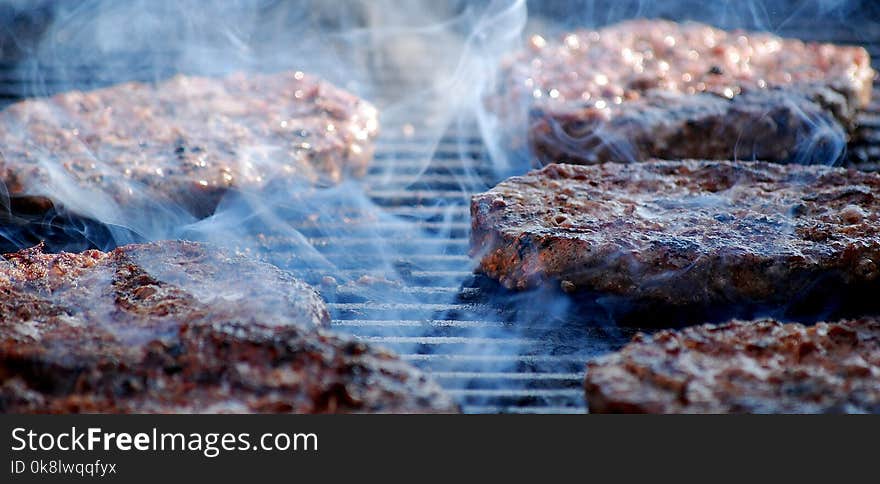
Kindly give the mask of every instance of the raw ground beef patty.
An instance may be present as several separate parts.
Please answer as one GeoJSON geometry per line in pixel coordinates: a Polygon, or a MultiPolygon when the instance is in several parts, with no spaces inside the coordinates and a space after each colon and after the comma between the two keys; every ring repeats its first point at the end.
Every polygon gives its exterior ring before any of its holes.
{"type": "Polygon", "coordinates": [[[285,72],[274,74],[236,74],[222,79],[179,75],[156,84],[132,82],[86,92],[74,91],[13,104],[0,113],[0,178],[12,197],[27,200],[31,206],[62,202],[73,205],[82,197],[92,204],[104,202],[121,206],[163,204],[181,208],[199,217],[212,213],[221,196],[229,189],[256,190],[275,178],[307,183],[338,183],[346,174],[363,175],[372,157],[372,142],[378,131],[377,111],[372,105],[324,81],[300,72],[285,72]]]}
{"type": "Polygon", "coordinates": [[[880,174],[820,166],[786,165],[769,163],[688,160],[625,164],[575,165],[554,164],[521,176],[509,178],[490,190],[472,197],[471,254],[479,260],[479,270],[510,289],[528,289],[547,283],[558,284],[567,292],[592,291],[670,306],[761,303],[783,303],[811,294],[851,293],[876,287],[880,264],[880,174]]]}
{"type": "Polygon", "coordinates": [[[640,161],[652,158],[673,159],[688,158],[815,162],[829,163],[839,156],[856,124],[856,114],[869,103],[874,75],[867,51],[862,47],[809,43],[765,33],[726,31],[693,22],[678,23],[661,20],[632,20],[594,31],[578,30],[551,41],[534,35],[526,48],[505,66],[500,101],[508,112],[522,112],[510,106],[528,106],[527,120],[515,115],[511,122],[528,124],[527,136],[540,162],[592,163],[607,161],[640,161]]]}
{"type": "Polygon", "coordinates": [[[705,413],[806,413],[835,412],[880,413],[880,324],[875,317],[809,326],[793,323],[784,324],[774,320],[736,321],[718,325],[695,326],[678,331],[662,331],[650,336],[640,334],[620,351],[600,358],[588,364],[586,379],[586,397],[591,412],[705,413]]]}
{"type": "Polygon", "coordinates": [[[143,245],[130,245],[108,252],[44,254],[38,247],[7,255],[0,262],[0,412],[108,412],[205,412],[456,412],[456,405],[421,373],[389,353],[324,329],[330,318],[324,303],[311,287],[270,265],[227,256],[198,244],[183,242],[160,242],[143,245]]]}

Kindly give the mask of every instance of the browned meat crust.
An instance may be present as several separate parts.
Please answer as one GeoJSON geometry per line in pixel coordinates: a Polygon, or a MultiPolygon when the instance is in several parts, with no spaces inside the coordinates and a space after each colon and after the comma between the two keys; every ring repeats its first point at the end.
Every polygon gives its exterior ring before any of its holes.
{"type": "Polygon", "coordinates": [[[297,71],[268,75],[235,75],[221,79],[179,75],[157,84],[128,83],[87,92],[72,91],[48,98],[22,101],[0,112],[0,178],[12,196],[59,202],[58,198],[72,198],[77,189],[89,194],[89,201],[100,193],[121,205],[136,203],[143,199],[175,203],[199,216],[209,214],[228,188],[257,189],[276,177],[306,182],[339,182],[346,173],[362,175],[372,157],[372,141],[377,132],[377,111],[368,103],[328,83],[297,71]]]}
{"type": "Polygon", "coordinates": [[[607,161],[638,161],[654,158],[744,159],[814,161],[837,155],[855,126],[857,112],[869,103],[874,75],[867,51],[860,47],[807,43],[766,33],[728,32],[697,23],[677,23],[659,20],[634,20],[593,31],[574,31],[553,42],[534,36],[529,45],[505,70],[506,100],[530,105],[528,138],[541,162],[593,163],[607,161]]]}
{"type": "Polygon", "coordinates": [[[675,306],[755,302],[785,302],[804,293],[836,286],[847,292],[874,286],[880,273],[880,175],[820,166],[784,165],[758,162],[700,161],[691,160],[599,165],[552,165],[506,181],[472,199],[471,254],[481,260],[478,270],[496,279],[509,289],[527,289],[552,280],[568,292],[589,290],[675,306]]]}
{"type": "Polygon", "coordinates": [[[639,334],[619,352],[602,357],[588,364],[585,387],[590,412],[705,413],[789,413],[856,412],[880,413],[880,322],[874,318],[834,323],[819,323],[811,327],[793,323],[785,324],[773,320],[735,321],[719,325],[703,325],[676,331],[662,331],[650,336],[639,334]]]}
{"type": "Polygon", "coordinates": [[[325,304],[310,287],[271,266],[226,256],[190,242],[162,242],[145,245],[131,245],[109,252],[45,254],[37,248],[7,255],[0,267],[0,412],[452,412],[456,405],[419,372],[388,353],[320,328],[330,322],[325,304]]]}

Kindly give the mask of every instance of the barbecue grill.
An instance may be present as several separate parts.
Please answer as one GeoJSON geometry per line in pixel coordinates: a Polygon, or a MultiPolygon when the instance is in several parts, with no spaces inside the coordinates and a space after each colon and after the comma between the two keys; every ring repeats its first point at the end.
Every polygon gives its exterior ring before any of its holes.
{"type": "MultiPolygon", "coordinates": [[[[398,352],[402,358],[430,373],[460,404],[466,413],[577,413],[585,410],[582,386],[584,363],[590,358],[621,346],[640,328],[614,327],[598,304],[592,309],[583,305],[546,308],[534,305],[543,295],[513,295],[471,270],[474,264],[467,255],[470,224],[469,195],[499,181],[491,169],[485,147],[474,123],[466,121],[454,124],[440,140],[429,159],[424,159],[425,145],[437,141],[421,135],[421,126],[384,126],[377,144],[375,159],[362,182],[370,199],[389,216],[376,221],[353,210],[334,235],[334,227],[303,221],[292,225],[330,265],[326,271],[310,264],[306,270],[289,261],[301,259],[283,236],[264,235],[256,245],[264,257],[289,268],[321,291],[329,301],[333,328],[398,352]],[[372,252],[383,249],[364,234],[376,234],[395,251],[393,260],[374,266],[372,252]],[[473,186],[473,179],[481,180],[484,186],[473,186]],[[336,285],[333,280],[354,282],[336,285]]],[[[53,65],[24,68],[20,62],[0,64],[0,101],[5,104],[32,94],[32,71],[40,72],[40,87],[45,94],[71,88],[90,88],[120,81],[116,79],[90,77],[87,66],[75,77],[66,68],[63,81],[53,78],[53,65]]],[[[784,36],[846,44],[863,44],[871,54],[875,69],[880,70],[880,24],[865,26],[870,31],[819,28],[815,25],[787,25],[777,33],[784,36]]],[[[880,102],[875,101],[860,118],[861,128],[847,152],[845,164],[868,170],[880,170],[880,102]]],[[[388,73],[387,84],[394,85],[394,73],[388,73]]],[[[70,248],[80,249],[78,241],[70,241],[70,248]]]]}

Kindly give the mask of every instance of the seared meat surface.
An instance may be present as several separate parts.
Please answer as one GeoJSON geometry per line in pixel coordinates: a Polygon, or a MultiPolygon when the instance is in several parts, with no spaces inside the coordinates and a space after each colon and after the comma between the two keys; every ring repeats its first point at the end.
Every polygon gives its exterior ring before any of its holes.
{"type": "Polygon", "coordinates": [[[835,412],[880,413],[880,323],[875,317],[809,326],[793,323],[784,324],[774,320],[735,321],[724,324],[691,327],[678,331],[662,331],[650,336],[640,334],[620,351],[600,358],[588,364],[586,379],[586,394],[590,412],[707,413],[806,413],[835,412]]]}
{"type": "Polygon", "coordinates": [[[300,72],[285,72],[277,74],[234,75],[220,79],[179,75],[154,85],[133,82],[87,92],[73,91],[47,98],[21,101],[0,112],[0,181],[5,183],[11,196],[38,202],[70,202],[78,197],[118,204],[163,204],[182,208],[197,216],[209,215],[227,189],[256,190],[277,177],[305,183],[338,183],[346,174],[363,175],[372,156],[372,141],[377,132],[377,111],[370,104],[326,82],[300,72]]]}
{"type": "Polygon", "coordinates": [[[479,270],[511,289],[528,289],[550,281],[568,292],[593,291],[672,306],[787,302],[807,294],[829,292],[831,287],[847,293],[874,288],[880,272],[880,174],[820,166],[782,165],[768,162],[691,161],[657,161],[631,164],[571,165],[555,164],[503,182],[472,199],[471,255],[480,259],[479,270]]]}
{"type": "Polygon", "coordinates": [[[89,251],[81,253],[44,254],[38,247],[7,255],[0,263],[0,412],[455,412],[455,404],[420,373],[391,354],[321,328],[329,323],[329,315],[321,298],[308,286],[272,266],[226,255],[189,242],[159,242],[150,244],[125,246],[111,252],[89,251]]]}
{"type": "Polygon", "coordinates": [[[527,137],[541,162],[593,163],[607,161],[640,161],[652,158],[673,159],[692,158],[830,162],[838,155],[855,126],[857,113],[869,103],[874,75],[867,50],[859,47],[809,43],[765,33],[726,31],[693,22],[678,23],[661,20],[632,20],[594,31],[575,31],[553,41],[534,35],[528,46],[505,68],[503,102],[524,103],[530,107],[527,137]]]}

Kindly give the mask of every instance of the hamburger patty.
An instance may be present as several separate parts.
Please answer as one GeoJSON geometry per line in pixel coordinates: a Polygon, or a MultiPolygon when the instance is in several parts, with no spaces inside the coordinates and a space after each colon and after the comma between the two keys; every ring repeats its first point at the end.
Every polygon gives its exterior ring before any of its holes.
{"type": "Polygon", "coordinates": [[[880,412],[880,322],[874,318],[831,323],[820,323],[810,327],[793,323],[784,324],[773,320],[735,321],[719,325],[703,325],[676,331],[662,331],[650,336],[639,334],[619,352],[602,357],[588,364],[585,386],[590,412],[707,413],[748,412],[755,413],[880,412]]]}
{"type": "Polygon", "coordinates": [[[11,196],[27,200],[30,206],[69,201],[81,195],[92,201],[98,196],[122,206],[139,203],[174,203],[200,217],[211,213],[222,195],[230,188],[259,189],[275,177],[311,183],[339,182],[346,173],[362,175],[372,156],[372,140],[377,132],[377,111],[368,103],[328,83],[297,71],[275,74],[235,75],[220,79],[179,75],[154,85],[133,82],[86,92],[75,91],[13,104],[0,113],[0,181],[4,182],[11,196]]]}
{"type": "Polygon", "coordinates": [[[820,166],[784,165],[759,162],[699,161],[691,160],[626,164],[610,163],[589,166],[554,164],[518,177],[513,177],[472,198],[471,254],[480,259],[478,270],[500,281],[508,289],[529,289],[550,280],[568,292],[587,290],[672,306],[787,302],[809,293],[832,295],[831,287],[849,293],[876,287],[880,268],[880,178],[878,174],[820,166]]]}
{"type": "Polygon", "coordinates": [[[528,137],[539,159],[544,162],[592,163],[607,161],[640,161],[652,158],[746,159],[829,162],[841,154],[849,133],[855,129],[857,112],[869,103],[874,75],[867,50],[859,47],[809,43],[765,33],[721,30],[697,23],[678,23],[660,20],[632,20],[594,31],[575,31],[551,42],[535,35],[528,46],[505,70],[506,99],[530,105],[528,137]]]}
{"type": "Polygon", "coordinates": [[[308,285],[269,265],[226,256],[189,242],[159,242],[146,245],[130,245],[108,252],[45,254],[38,247],[7,255],[0,268],[0,412],[454,412],[455,404],[419,372],[390,354],[323,329],[330,321],[324,302],[308,285]]]}

